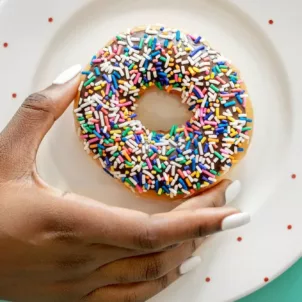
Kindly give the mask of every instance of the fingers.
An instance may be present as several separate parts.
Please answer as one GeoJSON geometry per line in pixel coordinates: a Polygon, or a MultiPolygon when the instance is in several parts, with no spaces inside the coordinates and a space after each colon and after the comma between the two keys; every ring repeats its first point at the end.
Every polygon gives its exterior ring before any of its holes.
{"type": "Polygon", "coordinates": [[[105,287],[95,291],[89,294],[81,300],[84,302],[97,302],[101,301],[120,302],[126,302],[124,301],[133,302],[144,302],[157,294],[163,290],[175,281],[180,277],[180,273],[178,267],[167,274],[160,278],[152,281],[121,285],[114,285],[105,287]]]}
{"type": "Polygon", "coordinates": [[[79,84],[79,77],[76,76],[82,68],[78,65],[68,70],[55,80],[55,84],[40,92],[30,95],[21,106],[5,129],[1,134],[0,139],[1,160],[6,163],[9,155],[10,161],[10,165],[20,169],[26,170],[26,166],[31,165],[35,158],[36,152],[41,141],[53,124],[62,114],[75,97],[77,92],[77,88],[79,84]],[[5,158],[3,158],[2,152],[5,158]]]}
{"type": "Polygon", "coordinates": [[[237,209],[224,207],[222,208],[186,209],[164,213],[150,215],[137,211],[119,208],[111,207],[105,205],[74,194],[66,194],[63,202],[58,202],[57,206],[60,208],[61,222],[69,219],[74,229],[74,233],[79,233],[83,238],[81,239],[93,243],[101,243],[121,247],[146,251],[156,251],[180,242],[205,236],[222,230],[241,226],[249,221],[249,215],[245,213],[233,216],[238,213],[237,209]],[[236,221],[225,225],[224,220],[228,218],[226,221],[236,221]]]}
{"type": "Polygon", "coordinates": [[[233,201],[240,192],[241,186],[239,181],[237,180],[233,182],[229,180],[222,180],[219,184],[197,196],[193,197],[173,210],[176,211],[186,209],[195,209],[207,207],[220,207],[233,201]]]}
{"type": "Polygon", "coordinates": [[[87,283],[94,288],[102,286],[124,283],[133,283],[158,279],[165,275],[170,271],[179,266],[189,258],[200,245],[204,241],[200,239],[198,240],[188,241],[178,247],[165,252],[161,252],[147,255],[119,260],[102,267],[92,274],[87,283]],[[103,280],[107,280],[104,284],[103,280]]]}
{"type": "MultiPolygon", "coordinates": [[[[146,225],[144,232],[141,232],[137,235],[135,243],[137,248],[151,250],[173,244],[178,242],[182,242],[190,239],[203,237],[231,227],[224,228],[224,223],[225,219],[232,220],[232,216],[239,213],[236,209],[230,208],[206,208],[204,209],[174,211],[169,213],[155,215],[151,216],[149,224],[146,225]]],[[[233,224],[232,227],[236,227],[243,223],[243,225],[247,221],[240,221],[240,222],[233,224]]],[[[242,213],[243,217],[248,214],[242,213]]]]}

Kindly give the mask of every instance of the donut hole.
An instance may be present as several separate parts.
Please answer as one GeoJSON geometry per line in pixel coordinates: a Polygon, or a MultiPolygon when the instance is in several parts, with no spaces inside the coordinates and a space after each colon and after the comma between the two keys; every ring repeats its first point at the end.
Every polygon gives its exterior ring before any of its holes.
{"type": "Polygon", "coordinates": [[[168,131],[174,124],[178,125],[182,125],[188,121],[191,118],[192,114],[188,109],[188,106],[181,103],[181,99],[180,96],[162,91],[156,88],[153,88],[144,93],[138,102],[139,106],[136,111],[137,115],[137,119],[141,121],[145,127],[151,130],[158,131],[168,131]]]}

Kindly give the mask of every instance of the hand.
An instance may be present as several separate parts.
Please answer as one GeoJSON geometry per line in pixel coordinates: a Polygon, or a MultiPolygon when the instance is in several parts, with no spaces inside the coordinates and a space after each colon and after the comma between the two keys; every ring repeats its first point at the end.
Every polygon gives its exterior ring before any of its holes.
{"type": "Polygon", "coordinates": [[[87,302],[100,301],[145,301],[159,292],[191,268],[192,264],[199,262],[197,258],[189,259],[201,242],[199,238],[221,230],[236,227],[248,222],[249,216],[245,213],[238,214],[236,209],[223,207],[226,197],[230,200],[239,184],[226,181],[201,196],[193,198],[169,213],[150,215],[141,212],[108,206],[85,197],[55,189],[43,182],[36,171],[35,158],[41,140],[74,98],[79,83],[78,70],[74,68],[60,76],[53,85],[40,93],[36,93],[28,97],[8,125],[0,135],[0,270],[0,298],[15,301],[51,301],[83,301],[87,302]]]}

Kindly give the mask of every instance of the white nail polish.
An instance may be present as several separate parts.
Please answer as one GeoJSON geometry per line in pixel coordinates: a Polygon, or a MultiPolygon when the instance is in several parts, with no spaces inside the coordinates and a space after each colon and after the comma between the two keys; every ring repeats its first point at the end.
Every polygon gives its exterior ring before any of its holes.
{"type": "Polygon", "coordinates": [[[221,229],[224,231],[225,230],[227,230],[239,227],[244,225],[250,222],[250,215],[247,213],[238,213],[227,217],[222,221],[221,229]]]}
{"type": "Polygon", "coordinates": [[[82,68],[83,67],[79,64],[78,64],[71,67],[60,74],[53,82],[53,84],[56,84],[61,85],[66,83],[72,79],[81,72],[82,68]]]}
{"type": "Polygon", "coordinates": [[[227,204],[233,201],[237,197],[240,192],[241,188],[241,184],[239,180],[235,180],[237,181],[232,182],[227,188],[225,192],[225,196],[226,204],[227,204]]]}
{"type": "Polygon", "coordinates": [[[188,259],[180,266],[179,271],[181,275],[183,275],[191,271],[197,267],[201,262],[201,258],[197,256],[195,256],[188,259]]]}

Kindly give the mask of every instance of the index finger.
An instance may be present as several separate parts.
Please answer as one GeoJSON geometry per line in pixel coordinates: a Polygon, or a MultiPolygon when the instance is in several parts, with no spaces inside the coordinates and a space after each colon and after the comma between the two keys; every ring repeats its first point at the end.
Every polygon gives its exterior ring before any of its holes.
{"type": "Polygon", "coordinates": [[[60,212],[72,218],[73,227],[75,228],[74,233],[79,233],[83,240],[93,243],[101,243],[129,249],[148,250],[158,250],[184,241],[201,237],[220,231],[240,226],[249,222],[250,218],[249,214],[245,213],[239,213],[235,208],[219,208],[189,209],[151,215],[146,214],[138,211],[112,207],[106,205],[74,194],[66,194],[63,202],[60,206],[65,208],[60,212]]]}

